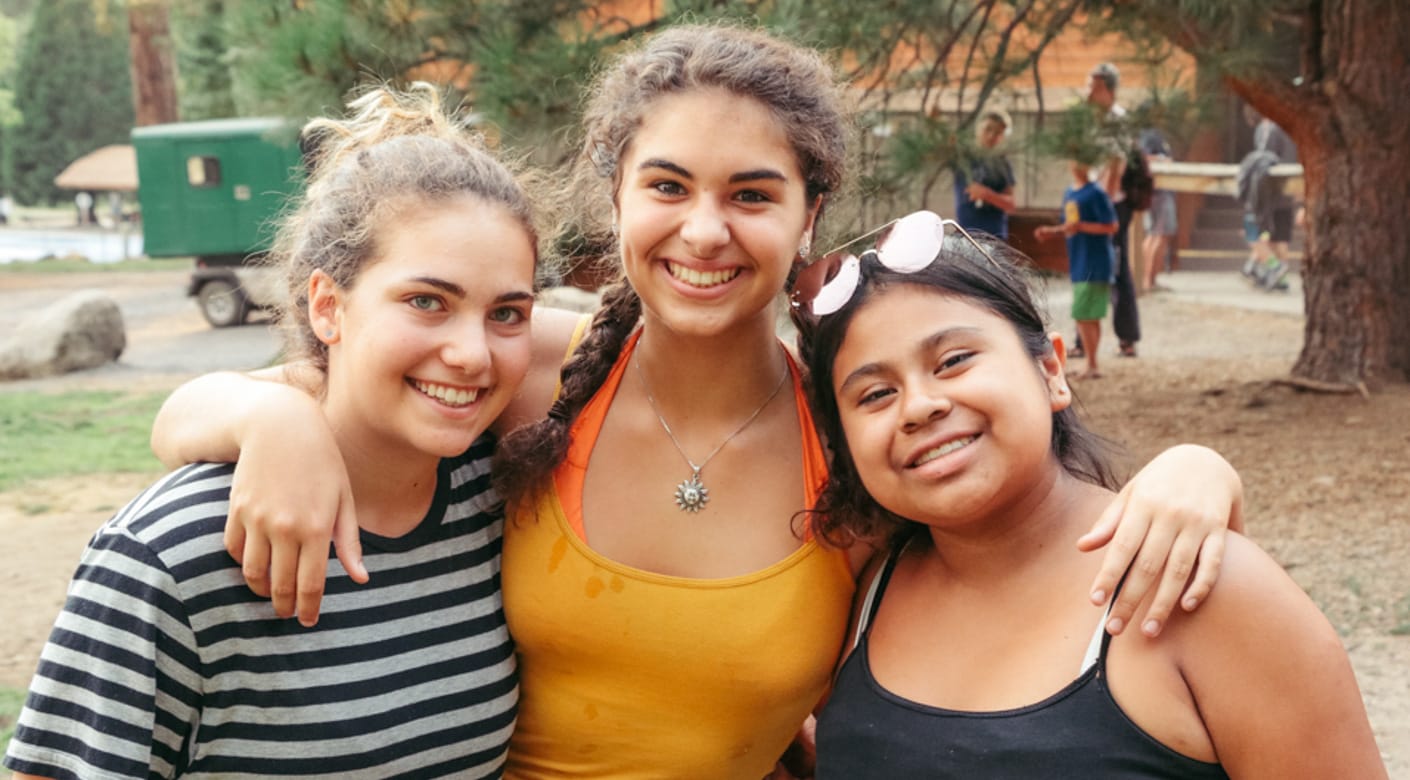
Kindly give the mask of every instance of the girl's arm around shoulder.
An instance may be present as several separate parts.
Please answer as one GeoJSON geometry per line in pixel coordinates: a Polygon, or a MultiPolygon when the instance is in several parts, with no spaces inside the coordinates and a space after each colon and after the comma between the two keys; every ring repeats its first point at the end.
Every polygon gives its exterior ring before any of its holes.
{"type": "Polygon", "coordinates": [[[1179,620],[1177,661],[1224,768],[1232,778],[1383,778],[1387,776],[1347,653],[1334,628],[1305,593],[1274,560],[1246,538],[1232,533],[1227,541],[1224,574],[1200,610],[1179,620]]]}
{"type": "Polygon", "coordinates": [[[524,424],[536,422],[544,418],[557,393],[559,377],[575,332],[585,315],[565,310],[548,307],[535,307],[532,322],[533,354],[531,365],[518,393],[491,427],[496,434],[502,435],[524,424]]]}
{"type": "Polygon", "coordinates": [[[310,375],[316,373],[307,367],[280,365],[249,373],[219,372],[203,375],[181,385],[165,400],[154,421],[150,442],[151,449],[166,467],[173,468],[193,462],[233,462],[238,459],[243,439],[251,430],[275,416],[296,421],[311,419],[322,425],[322,416],[315,398],[319,387],[310,375]]]}
{"type": "Polygon", "coordinates": [[[342,565],[357,582],[367,581],[350,483],[337,443],[316,398],[321,391],[322,374],[311,366],[295,363],[249,374],[219,373],[199,377],[178,388],[163,405],[153,426],[152,447],[162,461],[171,466],[197,461],[236,461],[225,540],[227,549],[240,564],[252,591],[271,598],[277,615],[297,615],[307,626],[316,621],[326,574],[328,544],[333,541],[342,565]]]}

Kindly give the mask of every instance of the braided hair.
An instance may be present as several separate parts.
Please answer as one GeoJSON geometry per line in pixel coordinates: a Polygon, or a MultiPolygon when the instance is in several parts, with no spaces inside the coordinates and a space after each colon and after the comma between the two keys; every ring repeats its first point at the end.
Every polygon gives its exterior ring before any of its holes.
{"type": "MultiPolygon", "coordinates": [[[[578,164],[578,182],[592,181],[600,208],[603,179],[614,193],[621,180],[620,163],[654,103],[662,97],[710,87],[759,101],[779,122],[796,154],[810,203],[837,191],[844,177],[848,128],[841,89],[832,70],[819,53],[787,43],[761,31],[723,25],[689,25],[670,28],[648,39],[644,45],[619,57],[598,79],[587,103],[583,121],[585,138],[578,164]]],[[[543,421],[519,428],[500,441],[492,473],[496,489],[509,501],[521,499],[545,480],[567,453],[571,424],[606,379],[642,314],[642,302],[618,267],[616,280],[604,290],[602,305],[583,341],[561,370],[561,392],[543,421]]]]}

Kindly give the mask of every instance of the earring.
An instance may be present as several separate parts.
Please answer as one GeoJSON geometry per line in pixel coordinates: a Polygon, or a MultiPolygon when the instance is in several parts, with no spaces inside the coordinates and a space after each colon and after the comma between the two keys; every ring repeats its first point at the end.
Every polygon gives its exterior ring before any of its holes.
{"type": "Polygon", "coordinates": [[[809,255],[811,248],[811,238],[808,236],[804,236],[798,248],[798,255],[805,258],[809,255]]]}
{"type": "Polygon", "coordinates": [[[334,331],[330,329],[331,330],[326,330],[324,334],[325,338],[331,339],[334,335],[334,331]]]}

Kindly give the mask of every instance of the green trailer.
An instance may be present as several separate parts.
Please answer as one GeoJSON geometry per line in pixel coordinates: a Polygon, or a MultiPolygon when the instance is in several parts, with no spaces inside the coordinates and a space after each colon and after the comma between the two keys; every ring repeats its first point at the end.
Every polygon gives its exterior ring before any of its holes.
{"type": "Polygon", "coordinates": [[[274,274],[251,263],[270,248],[274,220],[303,185],[303,169],[296,126],[280,118],[242,118],[176,123],[135,128],[130,136],[136,153],[145,253],[151,257],[195,256],[197,265],[187,292],[197,299],[203,315],[215,327],[243,324],[250,310],[265,308],[276,300],[274,274]]]}

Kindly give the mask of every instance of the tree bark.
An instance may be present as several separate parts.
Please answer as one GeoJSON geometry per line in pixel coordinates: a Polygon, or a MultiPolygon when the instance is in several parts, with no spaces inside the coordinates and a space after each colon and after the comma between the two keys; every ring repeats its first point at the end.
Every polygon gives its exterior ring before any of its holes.
{"type": "Polygon", "coordinates": [[[1299,147],[1306,191],[1307,251],[1302,273],[1307,307],[1304,346],[1292,374],[1309,380],[1347,384],[1410,381],[1410,125],[1404,118],[1410,115],[1410,4],[1393,0],[1313,0],[1303,20],[1302,84],[1230,79],[1231,87],[1256,108],[1286,129],[1299,147]]]}
{"type": "Polygon", "coordinates": [[[127,8],[129,24],[131,71],[136,126],[143,126],[178,121],[178,109],[173,44],[170,33],[166,0],[131,0],[127,8]]]}

